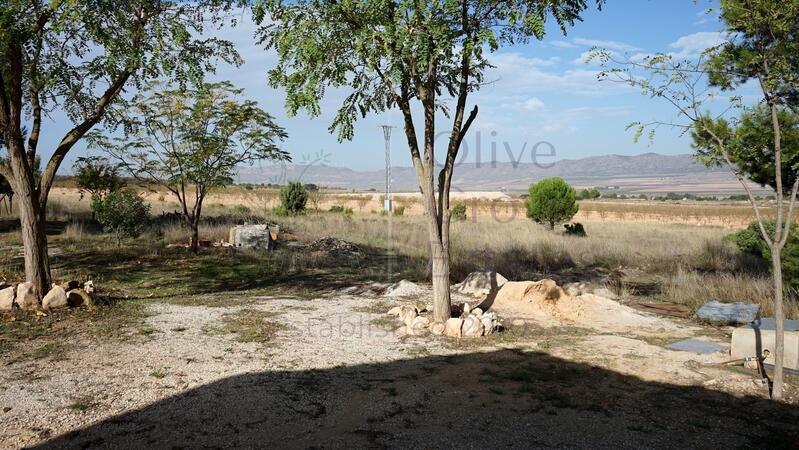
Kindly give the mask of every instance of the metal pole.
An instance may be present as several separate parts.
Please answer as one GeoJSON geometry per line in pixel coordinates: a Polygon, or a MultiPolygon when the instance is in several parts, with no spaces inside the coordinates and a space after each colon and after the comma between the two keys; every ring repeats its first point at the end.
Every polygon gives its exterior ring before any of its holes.
{"type": "Polygon", "coordinates": [[[385,142],[385,162],[386,166],[385,168],[386,182],[385,191],[384,210],[388,212],[392,212],[391,185],[391,178],[390,145],[390,139],[392,126],[388,125],[382,125],[381,127],[383,130],[385,142]]]}

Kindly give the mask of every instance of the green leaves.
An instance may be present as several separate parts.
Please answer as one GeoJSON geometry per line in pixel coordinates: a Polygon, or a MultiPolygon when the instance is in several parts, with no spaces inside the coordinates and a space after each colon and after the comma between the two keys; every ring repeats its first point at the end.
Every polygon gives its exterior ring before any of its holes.
{"type": "Polygon", "coordinates": [[[537,183],[530,186],[529,191],[529,195],[526,201],[527,211],[527,217],[528,217],[539,223],[545,223],[554,229],[554,224],[560,222],[569,220],[579,211],[579,206],[576,202],[576,194],[574,189],[562,179],[556,177],[552,178],[544,179],[537,183]]]}
{"type": "MultiPolygon", "coordinates": [[[[346,96],[329,129],[342,140],[353,138],[354,124],[359,118],[407,103],[413,100],[426,101],[443,92],[454,96],[460,91],[465,60],[467,91],[477,90],[488,64],[482,49],[498,50],[501,46],[543,37],[547,18],[553,18],[564,30],[580,19],[579,14],[589,5],[587,0],[504,1],[482,0],[444,0],[425,2],[410,0],[345,0],[334,2],[322,0],[301,0],[295,1],[259,0],[253,8],[253,19],[261,25],[257,34],[266,48],[276,50],[279,56],[278,66],[269,72],[269,84],[273,87],[284,87],[286,94],[285,106],[291,116],[303,110],[312,116],[320,115],[319,102],[329,87],[346,89],[346,96]]],[[[442,103],[435,101],[435,108],[442,109],[442,103]]]]}

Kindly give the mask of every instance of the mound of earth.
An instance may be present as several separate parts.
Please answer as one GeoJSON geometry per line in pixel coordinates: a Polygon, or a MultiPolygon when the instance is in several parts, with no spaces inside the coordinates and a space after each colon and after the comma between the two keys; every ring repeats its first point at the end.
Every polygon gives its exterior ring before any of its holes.
{"type": "Polygon", "coordinates": [[[416,284],[407,280],[402,280],[387,287],[384,292],[384,296],[391,297],[399,297],[416,296],[421,294],[425,291],[423,288],[416,284]]]}
{"type": "Polygon", "coordinates": [[[306,245],[304,250],[311,252],[323,252],[335,256],[356,257],[365,256],[365,252],[355,244],[344,240],[332,237],[323,237],[306,245]]]}
{"type": "Polygon", "coordinates": [[[471,273],[461,282],[451,286],[452,292],[475,297],[482,298],[500,287],[508,281],[505,277],[493,271],[477,271],[471,273]]]}
{"type": "Polygon", "coordinates": [[[489,309],[497,312],[506,317],[530,318],[542,322],[550,321],[571,323],[575,325],[607,330],[654,328],[666,329],[675,327],[674,323],[661,318],[646,316],[611,299],[589,294],[578,296],[571,295],[552,280],[546,279],[539,281],[507,282],[494,294],[490,295],[479,307],[485,311],[489,309]]]}

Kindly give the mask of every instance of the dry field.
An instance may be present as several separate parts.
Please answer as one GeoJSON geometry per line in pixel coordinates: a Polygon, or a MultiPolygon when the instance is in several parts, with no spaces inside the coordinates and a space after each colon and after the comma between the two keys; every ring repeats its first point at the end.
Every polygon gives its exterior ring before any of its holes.
{"type": "MultiPolygon", "coordinates": [[[[283,243],[294,237],[300,245],[328,235],[354,242],[365,251],[362,256],[335,256],[288,245],[269,252],[203,249],[197,256],[165,245],[184,240],[188,233],[172,217],[159,214],[176,210],[167,195],[151,193],[154,217],[150,231],[120,247],[92,221],[87,202],[68,190],[53,194],[48,213],[53,274],[56,279],[94,279],[102,299],[97,306],[36,313],[19,310],[0,314],[0,448],[181,448],[185,447],[398,448],[515,446],[520,447],[638,448],[788,447],[799,437],[797,379],[790,377],[785,403],[768,402],[768,388],[750,370],[719,365],[729,354],[702,355],[668,349],[663,346],[689,337],[728,346],[733,327],[638,313],[623,304],[644,301],[670,301],[697,307],[709,299],[761,302],[764,317],[772,313],[770,278],[763,262],[742,257],[722,238],[732,231],[721,227],[678,224],[585,221],[588,237],[580,238],[552,232],[525,219],[499,220],[487,215],[452,224],[452,277],[457,281],[473,270],[494,269],[513,280],[552,278],[563,284],[574,281],[598,283],[619,297],[613,311],[624,311],[625,320],[613,325],[503,317],[504,332],[472,340],[396,334],[397,321],[384,314],[391,306],[429,301],[425,230],[421,215],[383,216],[365,209],[351,216],[313,211],[298,217],[259,216],[267,207],[244,209],[236,191],[210,200],[201,236],[225,240],[230,224],[268,220],[281,224],[283,243]],[[365,288],[409,278],[423,287],[413,297],[387,297],[365,288]],[[477,423],[491,431],[474,433],[477,423]]],[[[20,236],[13,214],[0,217],[0,275],[11,281],[21,280],[20,236]]],[[[791,299],[788,317],[799,318],[797,303],[791,299]]]]}

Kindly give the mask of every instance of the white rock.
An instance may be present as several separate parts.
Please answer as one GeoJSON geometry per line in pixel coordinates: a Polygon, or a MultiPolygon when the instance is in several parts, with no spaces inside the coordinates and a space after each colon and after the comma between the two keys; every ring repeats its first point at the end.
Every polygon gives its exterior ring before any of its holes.
{"type": "Polygon", "coordinates": [[[464,303],[463,305],[462,314],[465,316],[471,313],[471,305],[468,303],[464,303]]]}
{"type": "Polygon", "coordinates": [[[444,335],[451,337],[458,337],[458,338],[462,336],[462,327],[465,319],[455,318],[449,318],[445,323],[444,335]]]}
{"type": "Polygon", "coordinates": [[[404,305],[400,307],[400,312],[398,318],[407,325],[411,324],[414,318],[418,317],[418,311],[414,306],[404,305]]]}
{"type": "Polygon", "coordinates": [[[83,290],[87,293],[89,294],[93,294],[95,292],[95,288],[94,284],[92,280],[90,280],[86,282],[85,281],[83,290]]]}
{"type": "Polygon", "coordinates": [[[82,289],[73,289],[68,292],[67,295],[68,304],[73,307],[80,306],[91,306],[93,303],[93,299],[91,295],[87,293],[82,289]]]}
{"type": "Polygon", "coordinates": [[[484,297],[490,293],[492,289],[497,289],[508,280],[500,274],[492,271],[477,271],[469,274],[463,281],[452,286],[452,290],[457,293],[465,295],[469,295],[480,298],[484,297]]]}
{"type": "Polygon", "coordinates": [[[443,335],[445,331],[446,325],[442,322],[432,322],[434,323],[430,324],[429,329],[430,330],[432,334],[439,336],[443,335]]]}
{"type": "Polygon", "coordinates": [[[16,304],[22,309],[29,310],[38,309],[41,305],[37,288],[30,281],[18,284],[16,292],[16,304]]]}
{"type": "Polygon", "coordinates": [[[14,307],[15,291],[15,286],[11,286],[0,290],[0,310],[10,310],[14,307]]]}
{"type": "Polygon", "coordinates": [[[470,315],[471,314],[479,318],[482,316],[483,312],[484,311],[480,308],[478,308],[476,307],[470,311],[470,315]]]}
{"type": "Polygon", "coordinates": [[[44,297],[42,301],[42,307],[45,309],[49,309],[62,307],[66,307],[68,304],[66,291],[60,286],[54,284],[52,288],[44,297]]]}
{"type": "Polygon", "coordinates": [[[428,318],[421,316],[416,316],[408,327],[410,334],[417,335],[423,335],[427,333],[430,322],[428,318]]]}
{"type": "Polygon", "coordinates": [[[463,337],[478,337],[482,336],[484,331],[484,327],[481,321],[476,316],[472,315],[468,315],[463,321],[462,332],[463,337]]]}

